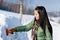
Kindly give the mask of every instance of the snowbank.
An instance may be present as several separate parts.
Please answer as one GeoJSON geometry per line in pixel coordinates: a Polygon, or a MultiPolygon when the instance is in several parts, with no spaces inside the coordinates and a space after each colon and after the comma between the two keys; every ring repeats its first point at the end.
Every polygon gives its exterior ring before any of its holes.
{"type": "Polygon", "coordinates": [[[53,40],[60,40],[60,24],[53,22],[50,21],[53,29],[53,40]]]}
{"type": "Polygon", "coordinates": [[[4,40],[6,36],[5,33],[5,29],[7,26],[5,19],[6,19],[6,16],[2,14],[0,14],[0,39],[2,40],[2,37],[4,40]]]}
{"type": "Polygon", "coordinates": [[[30,36],[31,34],[29,35],[29,33],[31,33],[29,30],[28,32],[18,32],[18,33],[15,32],[14,34],[10,34],[9,36],[6,36],[5,32],[6,33],[5,31],[7,27],[8,29],[10,29],[17,26],[24,25],[28,24],[33,19],[33,16],[30,15],[23,15],[22,21],[19,20],[19,14],[13,13],[12,12],[2,11],[2,10],[0,10],[0,13],[2,13],[3,16],[1,17],[1,20],[0,23],[2,23],[2,24],[0,24],[0,25],[2,25],[3,27],[1,28],[2,30],[1,30],[2,34],[1,34],[1,37],[3,40],[31,40],[30,36]],[[2,23],[2,22],[5,22],[5,23],[2,23]],[[3,17],[3,18],[2,17],[3,17]],[[3,21],[2,21],[3,20],[3,21]],[[29,36],[28,35],[29,35],[29,36]]]}

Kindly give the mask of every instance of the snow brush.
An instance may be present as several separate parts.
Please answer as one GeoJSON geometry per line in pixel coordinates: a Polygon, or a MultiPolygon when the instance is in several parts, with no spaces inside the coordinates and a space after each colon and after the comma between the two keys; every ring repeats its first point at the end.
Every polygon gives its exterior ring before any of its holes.
{"type": "Polygon", "coordinates": [[[6,29],[6,34],[8,37],[9,34],[8,29],[6,29]]]}
{"type": "Polygon", "coordinates": [[[13,32],[11,33],[7,28],[6,30],[6,35],[8,36],[10,33],[13,34],[13,32]]]}

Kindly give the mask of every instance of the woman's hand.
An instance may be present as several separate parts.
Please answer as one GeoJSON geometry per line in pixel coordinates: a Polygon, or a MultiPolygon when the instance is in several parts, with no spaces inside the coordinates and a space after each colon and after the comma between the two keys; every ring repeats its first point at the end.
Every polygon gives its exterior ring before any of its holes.
{"type": "Polygon", "coordinates": [[[7,28],[6,31],[6,35],[8,36],[10,34],[14,34],[12,33],[16,31],[16,28],[13,28],[9,30],[7,28]]]}

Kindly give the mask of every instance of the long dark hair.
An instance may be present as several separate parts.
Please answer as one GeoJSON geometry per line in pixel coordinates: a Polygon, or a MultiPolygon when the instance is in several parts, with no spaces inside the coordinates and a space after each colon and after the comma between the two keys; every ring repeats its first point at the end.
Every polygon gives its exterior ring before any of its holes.
{"type": "MultiPolygon", "coordinates": [[[[41,6],[38,6],[34,9],[37,10],[40,17],[39,22],[40,25],[43,30],[45,35],[46,35],[45,32],[46,24],[48,28],[51,35],[52,37],[52,27],[49,21],[47,14],[45,7],[41,6]]],[[[36,19],[35,17],[35,21],[38,21],[36,19]]]]}

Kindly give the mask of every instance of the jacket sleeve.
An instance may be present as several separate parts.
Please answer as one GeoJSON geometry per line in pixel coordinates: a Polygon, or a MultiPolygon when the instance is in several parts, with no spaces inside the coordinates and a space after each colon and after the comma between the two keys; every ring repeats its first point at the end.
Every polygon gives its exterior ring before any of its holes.
{"type": "Polygon", "coordinates": [[[19,31],[21,32],[24,31],[28,31],[33,28],[34,22],[35,21],[32,21],[26,25],[16,27],[16,32],[20,32],[19,31]]]}
{"type": "Polygon", "coordinates": [[[46,27],[46,40],[53,40],[53,39],[49,31],[47,25],[46,27]]]}

